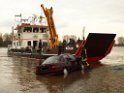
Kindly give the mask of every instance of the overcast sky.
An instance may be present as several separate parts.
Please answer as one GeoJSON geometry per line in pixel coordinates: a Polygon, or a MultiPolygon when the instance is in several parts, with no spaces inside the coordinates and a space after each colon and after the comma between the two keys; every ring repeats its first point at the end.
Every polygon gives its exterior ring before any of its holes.
{"type": "Polygon", "coordinates": [[[40,6],[42,4],[44,4],[44,6],[48,7],[52,6],[53,8],[54,13],[53,14],[55,25],[60,38],[64,35],[75,35],[79,37],[82,37],[82,30],[84,25],[86,28],[85,35],[87,36],[88,33],[116,33],[118,38],[118,36],[124,36],[124,0],[0,0],[0,32],[3,33],[9,33],[11,32],[11,28],[14,24],[18,23],[14,21],[14,15],[22,13],[23,16],[29,16],[33,14],[41,15],[43,13],[40,6]]]}

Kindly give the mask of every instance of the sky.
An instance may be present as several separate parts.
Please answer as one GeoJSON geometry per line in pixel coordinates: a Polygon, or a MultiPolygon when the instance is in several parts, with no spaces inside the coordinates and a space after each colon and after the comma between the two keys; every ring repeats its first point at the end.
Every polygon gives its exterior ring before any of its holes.
{"type": "Polygon", "coordinates": [[[56,28],[56,30],[58,34],[60,39],[65,35],[75,35],[78,37],[82,38],[82,32],[84,25],[85,27],[85,36],[87,36],[89,32],[90,33],[113,33],[117,34],[116,38],[122,36],[124,37],[124,0],[0,0],[0,33],[10,33],[11,31],[11,27],[17,23],[14,19],[14,15],[19,14],[21,13],[23,17],[27,17],[33,14],[42,15],[43,15],[43,12],[40,6],[42,4],[44,4],[44,6],[50,8],[52,5],[53,9],[53,16],[56,28]]]}

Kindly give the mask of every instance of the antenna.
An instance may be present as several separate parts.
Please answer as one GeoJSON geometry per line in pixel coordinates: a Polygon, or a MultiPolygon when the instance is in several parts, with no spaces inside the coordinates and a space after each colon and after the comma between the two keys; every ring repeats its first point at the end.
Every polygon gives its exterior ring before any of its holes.
{"type": "Polygon", "coordinates": [[[14,39],[14,26],[13,25],[11,29],[12,29],[11,35],[12,33],[12,42],[14,39]]]}
{"type": "Polygon", "coordinates": [[[22,18],[22,14],[21,13],[17,15],[15,15],[15,21],[19,21],[17,20],[16,19],[16,18],[20,18],[19,22],[21,22],[22,18]]]}
{"type": "Polygon", "coordinates": [[[82,30],[83,36],[83,40],[85,40],[85,26],[83,26],[83,32],[82,30]]]}

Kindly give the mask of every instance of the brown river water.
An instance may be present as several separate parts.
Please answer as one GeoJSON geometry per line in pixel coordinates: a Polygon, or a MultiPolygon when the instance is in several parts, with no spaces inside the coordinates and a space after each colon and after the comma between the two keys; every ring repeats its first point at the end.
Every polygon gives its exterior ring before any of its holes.
{"type": "Polygon", "coordinates": [[[69,74],[65,79],[63,75],[57,76],[47,75],[43,76],[39,76],[35,75],[35,69],[39,62],[39,60],[35,59],[26,58],[18,57],[8,57],[7,54],[7,49],[5,48],[0,48],[0,93],[124,93],[124,47],[114,47],[111,53],[106,57],[102,60],[101,59],[101,64],[94,67],[90,72],[82,73],[81,71],[77,71],[70,73],[69,74]]]}

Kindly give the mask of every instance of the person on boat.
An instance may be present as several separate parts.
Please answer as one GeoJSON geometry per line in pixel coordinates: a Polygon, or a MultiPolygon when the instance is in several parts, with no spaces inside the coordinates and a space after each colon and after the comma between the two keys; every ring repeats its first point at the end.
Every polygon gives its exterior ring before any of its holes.
{"type": "Polygon", "coordinates": [[[87,59],[87,51],[85,47],[83,47],[81,54],[81,65],[82,69],[87,70],[85,69],[89,68],[90,65],[88,64],[87,59]]]}
{"type": "Polygon", "coordinates": [[[61,54],[63,49],[62,48],[62,44],[63,43],[59,42],[58,49],[58,55],[60,55],[61,54]]]}
{"type": "Polygon", "coordinates": [[[39,53],[41,54],[42,53],[42,49],[43,45],[42,44],[42,40],[40,38],[39,43],[39,53]]]}
{"type": "Polygon", "coordinates": [[[65,39],[63,39],[62,46],[62,51],[64,54],[65,50],[67,43],[65,39]]]}

